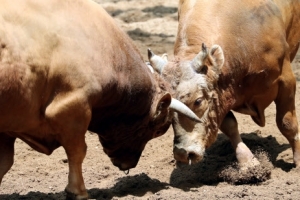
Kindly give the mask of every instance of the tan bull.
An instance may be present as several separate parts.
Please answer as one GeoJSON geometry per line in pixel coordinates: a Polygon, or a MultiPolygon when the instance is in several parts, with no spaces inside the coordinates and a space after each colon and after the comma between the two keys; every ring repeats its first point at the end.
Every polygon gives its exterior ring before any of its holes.
{"type": "Polygon", "coordinates": [[[179,114],[175,115],[173,126],[175,134],[174,145],[174,156],[177,161],[184,163],[195,163],[202,160],[205,151],[215,140],[219,129],[228,136],[236,152],[237,159],[240,165],[244,167],[258,162],[239,135],[237,122],[231,110],[250,115],[259,126],[265,126],[265,119],[264,110],[274,101],[276,105],[276,122],[279,129],[292,146],[295,166],[300,166],[300,139],[297,118],[295,108],[295,90],[296,82],[291,67],[291,62],[295,56],[299,46],[300,32],[300,0],[245,0],[241,1],[223,0],[179,0],[179,26],[174,50],[175,59],[169,62],[149,51],[149,59],[152,65],[170,83],[174,91],[173,96],[184,103],[190,108],[202,119],[201,123],[194,122],[179,114]]]}
{"type": "Polygon", "coordinates": [[[15,138],[19,138],[39,152],[49,155],[61,145],[65,150],[68,158],[69,170],[68,183],[66,190],[69,198],[76,199],[87,199],[88,195],[84,183],[82,173],[82,163],[86,153],[85,132],[89,130],[97,133],[105,153],[109,156],[113,164],[122,170],[126,170],[135,167],[146,144],[149,140],[163,134],[168,128],[170,124],[169,115],[169,108],[188,113],[191,118],[198,119],[193,113],[177,100],[173,100],[167,90],[168,86],[163,80],[151,73],[134,44],[124,32],[118,27],[110,16],[95,2],[88,0],[24,0],[20,1],[0,0],[0,182],[13,163],[15,138]]]}

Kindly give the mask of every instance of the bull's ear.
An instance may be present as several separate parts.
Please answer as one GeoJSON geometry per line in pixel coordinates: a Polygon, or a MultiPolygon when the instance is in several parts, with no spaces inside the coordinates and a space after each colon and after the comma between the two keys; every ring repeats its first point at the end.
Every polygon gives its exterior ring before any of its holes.
{"type": "Polygon", "coordinates": [[[166,61],[164,62],[168,62],[168,57],[167,53],[163,53],[165,54],[162,54],[161,58],[164,60],[166,61]]]}
{"type": "Polygon", "coordinates": [[[225,58],[224,60],[224,54],[222,48],[218,45],[213,45],[211,49],[210,50],[210,55],[211,61],[213,65],[213,69],[216,74],[220,74],[221,70],[221,69],[223,66],[225,58]]]}
{"type": "Polygon", "coordinates": [[[201,50],[193,60],[192,62],[192,66],[196,72],[206,74],[208,69],[208,66],[211,66],[213,70],[216,74],[219,74],[222,67],[224,63],[224,56],[222,48],[218,45],[213,45],[211,49],[209,51],[208,49],[203,42],[202,47],[202,49],[201,50]]]}
{"type": "Polygon", "coordinates": [[[172,99],[170,94],[168,93],[167,93],[162,96],[157,105],[155,113],[154,120],[156,124],[163,123],[164,123],[168,114],[168,109],[171,103],[172,99]]]}
{"type": "Polygon", "coordinates": [[[152,138],[157,137],[165,133],[169,127],[171,122],[169,123],[167,123],[169,119],[169,107],[171,103],[172,99],[170,94],[168,93],[167,93],[162,96],[157,105],[154,117],[153,118],[152,124],[152,128],[156,129],[156,131],[153,136],[154,137],[152,138]]]}
{"type": "Polygon", "coordinates": [[[157,108],[157,112],[161,112],[162,111],[168,109],[169,105],[170,106],[172,99],[171,95],[169,93],[165,93],[167,94],[164,94],[158,103],[157,108]]]}

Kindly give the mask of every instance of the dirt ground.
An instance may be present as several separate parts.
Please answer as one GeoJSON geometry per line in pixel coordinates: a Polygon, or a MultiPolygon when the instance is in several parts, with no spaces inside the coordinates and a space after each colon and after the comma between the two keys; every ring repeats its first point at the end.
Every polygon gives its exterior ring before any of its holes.
{"type": "MultiPolygon", "coordinates": [[[[243,139],[252,151],[266,152],[270,159],[269,163],[272,167],[270,177],[264,182],[243,184],[233,184],[226,182],[219,173],[236,161],[233,150],[228,139],[220,132],[217,141],[207,152],[207,156],[202,163],[186,168],[178,169],[173,158],[172,151],[173,133],[171,129],[162,137],[154,139],[148,143],[136,168],[130,170],[130,174],[126,175],[113,166],[109,159],[104,153],[96,135],[91,133],[85,134],[88,147],[87,155],[83,164],[83,174],[86,186],[90,195],[91,199],[223,199],[300,199],[300,183],[298,179],[300,170],[293,168],[292,152],[289,144],[276,127],[275,118],[275,107],[273,103],[265,112],[266,116],[266,126],[262,128],[256,125],[249,116],[236,114],[239,124],[239,129],[243,139]]],[[[19,199],[64,199],[64,189],[67,183],[68,164],[64,150],[60,147],[50,156],[38,153],[18,139],[16,143],[15,162],[11,169],[4,177],[0,189],[0,199],[14,200],[19,199]]],[[[177,1],[171,0],[98,0],[135,42],[146,60],[146,54],[149,47],[157,54],[168,53],[172,59],[172,51],[177,29],[177,1]]],[[[300,80],[300,52],[294,61],[293,68],[298,80],[300,80]]],[[[296,108],[299,116],[300,110],[300,82],[297,82],[296,108]]]]}

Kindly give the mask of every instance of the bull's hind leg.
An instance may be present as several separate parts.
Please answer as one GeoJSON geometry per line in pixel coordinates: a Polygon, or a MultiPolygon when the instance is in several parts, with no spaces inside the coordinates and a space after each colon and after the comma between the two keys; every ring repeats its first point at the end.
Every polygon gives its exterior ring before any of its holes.
{"type": "Polygon", "coordinates": [[[283,74],[280,81],[279,86],[277,98],[275,99],[276,107],[276,122],[278,127],[282,134],[286,137],[290,144],[292,148],[294,157],[294,163],[298,168],[300,165],[300,138],[296,113],[295,108],[295,97],[296,83],[295,78],[291,70],[289,61],[285,66],[283,70],[283,74]]]}
{"type": "Polygon", "coordinates": [[[15,140],[16,138],[8,136],[8,135],[4,133],[0,133],[0,185],[4,175],[6,174],[13,164],[14,150],[14,146],[15,140]]]}
{"type": "Polygon", "coordinates": [[[236,119],[233,113],[231,111],[229,112],[228,112],[223,121],[220,127],[220,130],[226,135],[227,135],[235,151],[236,155],[236,157],[241,168],[241,169],[245,169],[249,167],[254,166],[259,164],[259,161],[257,160],[249,149],[242,140],[239,133],[238,128],[238,124],[236,119]]]}

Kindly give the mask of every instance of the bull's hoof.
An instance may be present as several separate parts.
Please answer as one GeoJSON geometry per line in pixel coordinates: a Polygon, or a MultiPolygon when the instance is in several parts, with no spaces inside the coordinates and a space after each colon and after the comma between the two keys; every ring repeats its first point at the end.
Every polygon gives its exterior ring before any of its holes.
{"type": "Polygon", "coordinates": [[[260,164],[260,163],[254,156],[251,160],[245,163],[239,163],[239,167],[241,171],[246,171],[252,168],[258,167],[260,164]]]}
{"type": "Polygon", "coordinates": [[[85,193],[84,194],[80,194],[79,196],[79,194],[75,194],[71,192],[70,192],[66,189],[65,188],[66,196],[66,200],[88,200],[89,196],[88,198],[88,194],[85,190],[85,193]]]}

